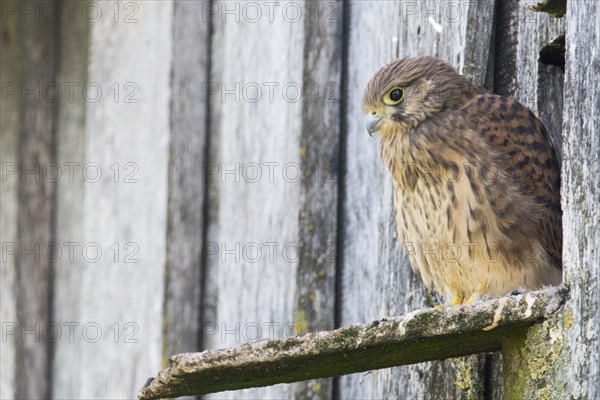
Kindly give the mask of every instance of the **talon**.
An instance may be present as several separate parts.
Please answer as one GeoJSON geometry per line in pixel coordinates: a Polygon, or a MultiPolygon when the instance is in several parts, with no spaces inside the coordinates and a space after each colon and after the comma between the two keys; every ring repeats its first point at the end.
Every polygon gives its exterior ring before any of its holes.
{"type": "Polygon", "coordinates": [[[464,298],[463,294],[456,294],[450,304],[452,306],[458,305],[463,303],[464,298]]]}
{"type": "Polygon", "coordinates": [[[476,290],[470,297],[467,301],[466,303],[468,304],[472,304],[486,295],[489,287],[489,282],[487,281],[481,281],[478,286],[476,290]]]}

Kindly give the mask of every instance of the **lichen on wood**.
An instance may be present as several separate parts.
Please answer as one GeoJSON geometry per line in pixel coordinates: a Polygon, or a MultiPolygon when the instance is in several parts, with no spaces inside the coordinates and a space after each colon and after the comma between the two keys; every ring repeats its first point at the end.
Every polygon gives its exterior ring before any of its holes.
{"type": "Polygon", "coordinates": [[[538,12],[544,12],[549,14],[555,17],[560,18],[566,14],[567,4],[567,0],[541,0],[536,4],[528,6],[530,10],[538,12]]]}
{"type": "Polygon", "coordinates": [[[401,316],[375,321],[369,324],[355,324],[332,331],[311,333],[301,337],[294,337],[273,341],[263,341],[235,348],[180,354],[171,357],[170,366],[162,371],[137,394],[139,399],[155,399],[188,395],[198,395],[223,391],[285,383],[371,370],[375,369],[499,350],[505,337],[523,332],[531,325],[552,315],[561,307],[566,297],[566,290],[562,288],[549,288],[540,291],[487,300],[472,304],[441,309],[435,308],[422,309],[401,316]]]}

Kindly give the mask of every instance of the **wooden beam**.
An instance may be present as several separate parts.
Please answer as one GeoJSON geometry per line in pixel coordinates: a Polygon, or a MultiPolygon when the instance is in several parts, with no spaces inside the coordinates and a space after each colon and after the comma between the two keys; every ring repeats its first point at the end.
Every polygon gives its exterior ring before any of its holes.
{"type": "Polygon", "coordinates": [[[502,338],[509,333],[513,333],[551,315],[558,310],[566,299],[567,293],[564,288],[549,288],[545,290],[483,301],[472,305],[465,305],[442,309],[430,308],[415,311],[402,316],[372,322],[368,324],[355,324],[332,331],[311,333],[301,337],[294,337],[273,341],[263,341],[234,348],[176,355],[170,358],[170,367],[163,370],[139,392],[138,399],[145,400],[212,393],[221,391],[263,386],[352,373],[401,365],[500,350],[502,338]]]}

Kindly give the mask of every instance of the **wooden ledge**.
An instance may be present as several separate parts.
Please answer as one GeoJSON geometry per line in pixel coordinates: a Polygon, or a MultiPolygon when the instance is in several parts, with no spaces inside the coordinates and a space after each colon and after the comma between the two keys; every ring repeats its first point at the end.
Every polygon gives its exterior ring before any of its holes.
{"type": "Polygon", "coordinates": [[[440,309],[431,308],[414,311],[405,315],[363,324],[350,325],[336,330],[313,333],[300,337],[291,337],[279,340],[263,341],[235,348],[174,355],[170,359],[170,367],[163,370],[138,392],[138,399],[156,399],[189,395],[199,395],[223,391],[264,386],[353,373],[401,365],[500,350],[502,336],[517,329],[523,329],[538,321],[546,318],[559,310],[568,295],[565,288],[549,288],[544,290],[506,297],[490,299],[473,304],[440,309]]]}

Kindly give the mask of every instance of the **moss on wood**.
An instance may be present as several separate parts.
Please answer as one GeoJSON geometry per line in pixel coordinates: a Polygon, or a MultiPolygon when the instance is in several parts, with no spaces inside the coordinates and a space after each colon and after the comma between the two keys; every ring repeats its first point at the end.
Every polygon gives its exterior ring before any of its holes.
{"type": "MultiPolygon", "coordinates": [[[[565,294],[564,289],[552,288],[546,290],[484,301],[475,304],[442,309],[432,308],[415,311],[403,316],[377,321],[363,325],[353,325],[332,331],[311,333],[301,337],[294,337],[273,341],[265,341],[224,350],[210,350],[200,353],[183,353],[170,358],[170,367],[160,372],[158,376],[139,392],[139,399],[154,399],[187,395],[198,395],[221,391],[255,387],[327,377],[401,365],[468,355],[499,350],[505,341],[513,354],[517,354],[522,345],[518,338],[522,337],[530,326],[540,320],[549,317],[561,307],[565,294]]],[[[467,367],[458,385],[467,385],[468,373],[467,367]]],[[[543,370],[531,361],[531,369],[543,370]]]]}
{"type": "Polygon", "coordinates": [[[528,6],[530,10],[538,12],[544,12],[549,14],[555,17],[559,18],[563,17],[566,13],[567,4],[567,0],[543,0],[538,3],[534,5],[528,6]]]}

